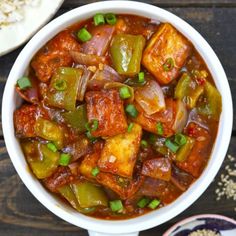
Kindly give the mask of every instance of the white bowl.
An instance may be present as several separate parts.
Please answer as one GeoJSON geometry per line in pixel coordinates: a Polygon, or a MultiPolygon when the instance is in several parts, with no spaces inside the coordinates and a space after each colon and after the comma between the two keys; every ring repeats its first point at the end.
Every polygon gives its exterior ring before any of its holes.
{"type": "Polygon", "coordinates": [[[232,100],[227,78],[220,62],[213,50],[199,33],[183,20],[168,11],[143,3],[128,1],[107,1],[103,2],[94,3],[77,8],[66,13],[55,19],[40,30],[28,43],[19,55],[9,75],[6,85],[3,97],[2,112],[2,124],[6,146],[16,170],[24,183],[35,197],[47,208],[59,217],[72,224],[89,230],[91,235],[102,235],[123,234],[137,235],[137,232],[143,230],[159,225],[169,220],[185,210],[188,207],[204,192],[216,175],[224,159],[229,143],[231,135],[233,115],[232,106],[232,100]],[[96,12],[107,12],[133,14],[151,18],[164,22],[169,22],[191,41],[206,63],[222,96],[223,109],[220,120],[218,133],[209,162],[201,176],[192,186],[175,201],[167,206],[139,217],[127,220],[111,221],[96,219],[80,214],[65,204],[48,192],[32,174],[28,170],[26,162],[18,141],[14,134],[13,113],[16,108],[21,102],[15,91],[16,80],[24,74],[34,54],[50,39],[60,31],[76,22],[92,17],[96,12]]]}

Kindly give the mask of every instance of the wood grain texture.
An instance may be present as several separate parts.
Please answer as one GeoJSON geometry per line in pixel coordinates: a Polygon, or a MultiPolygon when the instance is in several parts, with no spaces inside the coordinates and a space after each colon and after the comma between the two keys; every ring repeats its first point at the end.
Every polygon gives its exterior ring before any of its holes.
{"type": "MultiPolygon", "coordinates": [[[[61,220],[50,212],[35,199],[21,181],[14,169],[6,150],[4,142],[2,138],[2,129],[0,129],[0,212],[0,236],[42,236],[87,236],[86,230],[80,229],[61,220]]],[[[236,90],[236,46],[235,42],[236,34],[236,0],[184,0],[180,1],[172,0],[150,0],[145,2],[165,8],[184,19],[199,31],[208,41],[219,57],[225,69],[233,95],[236,90]]],[[[232,217],[236,215],[233,209],[236,205],[234,201],[226,200],[216,203],[214,194],[216,182],[219,178],[220,174],[224,172],[224,166],[228,165],[228,160],[226,159],[216,179],[202,196],[190,207],[181,214],[170,221],[160,226],[141,232],[140,236],[161,236],[165,230],[178,221],[189,216],[202,213],[217,213],[232,217]]],[[[3,91],[7,77],[16,58],[23,47],[22,47],[0,58],[0,102],[2,99],[3,91]]],[[[71,9],[84,4],[86,1],[78,0],[66,0],[57,14],[57,16],[71,9]]],[[[236,137],[232,137],[228,153],[236,156],[236,137]]],[[[236,135],[236,121],[235,119],[233,135],[236,135]]],[[[235,95],[234,97],[234,108],[236,109],[235,95]]],[[[89,0],[85,3],[96,2],[89,0]]]]}

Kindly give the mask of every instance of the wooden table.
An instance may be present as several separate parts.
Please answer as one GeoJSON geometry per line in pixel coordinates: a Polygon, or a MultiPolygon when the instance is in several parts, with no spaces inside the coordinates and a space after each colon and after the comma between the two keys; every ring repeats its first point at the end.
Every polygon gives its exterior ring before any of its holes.
{"type": "MultiPolygon", "coordinates": [[[[87,231],[76,227],[65,222],[51,213],[34,198],[24,185],[16,173],[11,162],[7,152],[1,130],[0,131],[0,229],[0,235],[3,236],[42,236],[82,236],[87,235],[87,231]]],[[[149,0],[148,3],[161,7],[170,11],[184,19],[199,31],[202,35],[209,43],[215,51],[224,66],[234,98],[236,90],[236,20],[236,0],[184,0],[180,1],[172,0],[149,0]]],[[[224,172],[224,168],[227,164],[228,160],[225,161],[215,180],[200,198],[191,206],[181,214],[170,221],[160,226],[141,232],[140,236],[160,236],[172,225],[182,219],[196,214],[209,213],[213,213],[222,214],[229,217],[236,218],[236,213],[234,209],[236,205],[233,201],[227,200],[216,202],[214,192],[216,188],[216,182],[220,175],[224,172]]],[[[0,94],[1,100],[6,80],[12,66],[22,47],[0,58],[0,94]]],[[[91,0],[87,1],[77,0],[66,0],[57,14],[58,16],[69,10],[84,4],[85,2],[90,3],[95,1],[91,0]]],[[[234,122],[232,137],[228,153],[236,156],[236,123],[234,122]]]]}

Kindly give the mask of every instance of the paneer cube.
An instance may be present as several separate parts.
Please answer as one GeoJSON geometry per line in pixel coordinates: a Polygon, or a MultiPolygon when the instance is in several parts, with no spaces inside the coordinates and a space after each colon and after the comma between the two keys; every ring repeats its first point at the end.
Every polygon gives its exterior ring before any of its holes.
{"type": "Polygon", "coordinates": [[[177,167],[189,173],[194,177],[198,178],[202,172],[208,160],[208,158],[210,154],[212,145],[211,144],[211,139],[210,135],[208,131],[193,123],[190,123],[187,129],[194,133],[191,136],[195,138],[195,142],[193,147],[188,157],[187,158],[184,162],[176,162],[177,167]]]}
{"type": "Polygon", "coordinates": [[[101,157],[98,162],[98,165],[101,170],[105,172],[109,172],[121,176],[125,177],[132,178],[134,166],[136,161],[142,134],[142,127],[139,125],[134,123],[134,125],[131,131],[126,133],[117,135],[113,137],[106,139],[106,142],[101,154],[101,157]]]}
{"type": "Polygon", "coordinates": [[[179,71],[186,61],[191,51],[191,45],[189,41],[174,28],[174,27],[167,23],[163,23],[160,27],[157,32],[153,35],[143,53],[142,63],[150,73],[151,73],[155,76],[156,80],[162,84],[167,84],[178,77],[179,71]]]}
{"type": "Polygon", "coordinates": [[[92,136],[96,137],[103,136],[112,136],[126,132],[127,128],[127,124],[125,115],[124,111],[123,102],[121,99],[117,90],[104,90],[100,91],[91,91],[87,92],[85,97],[87,105],[87,115],[89,122],[96,120],[98,121],[98,126],[96,130],[91,132],[92,136]]]}
{"type": "Polygon", "coordinates": [[[101,172],[97,175],[96,179],[99,183],[108,188],[112,190],[116,193],[122,198],[120,199],[126,199],[130,198],[138,191],[144,180],[144,176],[138,174],[136,178],[132,180],[120,177],[121,176],[114,175],[110,173],[101,172]]]}
{"type": "Polygon", "coordinates": [[[173,129],[174,122],[175,120],[176,107],[176,103],[177,102],[172,99],[166,99],[166,107],[165,111],[161,111],[156,113],[152,115],[147,115],[143,110],[138,104],[135,105],[137,109],[139,112],[137,117],[132,120],[140,125],[141,125],[144,130],[157,134],[157,123],[159,122],[162,124],[163,128],[163,135],[164,137],[168,137],[174,134],[175,132],[173,129]]]}

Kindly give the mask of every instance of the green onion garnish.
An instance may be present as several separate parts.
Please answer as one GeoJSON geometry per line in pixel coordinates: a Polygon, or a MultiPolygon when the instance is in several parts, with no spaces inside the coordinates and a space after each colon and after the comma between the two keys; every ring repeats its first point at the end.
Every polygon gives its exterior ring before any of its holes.
{"type": "Polygon", "coordinates": [[[168,57],[163,65],[163,67],[164,71],[168,71],[172,70],[174,66],[174,62],[173,58],[170,57],[169,59],[168,57]]]}
{"type": "Polygon", "coordinates": [[[163,135],[164,131],[163,133],[163,126],[161,122],[157,122],[156,127],[158,136],[159,135],[163,135]]]}
{"type": "Polygon", "coordinates": [[[92,37],[92,35],[88,32],[86,28],[83,28],[79,30],[77,34],[78,39],[82,41],[83,42],[89,41],[92,37]]]}
{"type": "Polygon", "coordinates": [[[169,148],[173,153],[176,153],[178,151],[179,147],[180,146],[170,140],[168,137],[165,142],[165,146],[169,148]]]}
{"type": "Polygon", "coordinates": [[[138,81],[139,83],[143,83],[145,80],[144,72],[139,72],[138,77],[138,81]]]}
{"type": "Polygon", "coordinates": [[[98,167],[96,167],[91,170],[91,174],[95,177],[99,174],[100,171],[98,167]]]}
{"type": "Polygon", "coordinates": [[[105,16],[106,22],[111,25],[115,25],[117,21],[115,14],[111,13],[107,13],[105,16]]]}
{"type": "Polygon", "coordinates": [[[138,114],[138,112],[136,108],[133,104],[130,104],[126,106],[125,110],[127,114],[134,118],[136,118],[138,114]]]}
{"type": "Polygon", "coordinates": [[[127,132],[130,133],[134,125],[134,123],[131,123],[128,125],[127,132]]]}
{"type": "Polygon", "coordinates": [[[187,140],[186,136],[182,134],[178,133],[180,134],[177,134],[175,135],[174,142],[179,145],[182,146],[185,144],[186,144],[187,140]]]}
{"type": "Polygon", "coordinates": [[[117,212],[123,210],[123,205],[121,200],[113,200],[115,201],[110,201],[109,203],[110,207],[113,212],[117,212]]]}
{"type": "Polygon", "coordinates": [[[20,89],[22,89],[22,90],[27,88],[32,87],[32,85],[30,79],[27,77],[23,77],[19,79],[18,78],[17,83],[20,89]]]}
{"type": "Polygon", "coordinates": [[[61,79],[56,81],[55,82],[53,85],[54,88],[58,91],[63,91],[67,88],[67,84],[65,80],[61,79]]]}
{"type": "Polygon", "coordinates": [[[96,131],[98,128],[99,123],[97,119],[92,119],[91,121],[86,123],[85,126],[85,128],[89,131],[96,131]]]}
{"type": "Polygon", "coordinates": [[[87,131],[86,134],[87,138],[92,142],[94,142],[98,139],[96,137],[92,136],[91,132],[89,131],[87,131]]]}
{"type": "Polygon", "coordinates": [[[93,17],[95,26],[106,24],[105,23],[104,15],[100,13],[98,13],[93,17]]]}
{"type": "Polygon", "coordinates": [[[57,147],[52,143],[48,143],[47,146],[47,148],[53,152],[56,152],[57,151],[57,147]]]}
{"type": "Polygon", "coordinates": [[[69,163],[71,158],[70,154],[64,153],[63,153],[60,155],[59,164],[63,166],[68,166],[69,163]]]}
{"type": "Polygon", "coordinates": [[[150,201],[150,199],[146,197],[143,197],[143,198],[139,200],[137,204],[139,206],[137,207],[144,208],[146,205],[147,207],[147,205],[150,201]]]}
{"type": "Polygon", "coordinates": [[[145,140],[141,140],[141,146],[144,148],[146,148],[148,145],[147,141],[145,140]]]}
{"type": "Polygon", "coordinates": [[[125,87],[121,87],[119,90],[119,92],[121,99],[126,99],[131,97],[131,92],[130,94],[129,88],[124,86],[125,87]]]}
{"type": "Polygon", "coordinates": [[[159,203],[160,205],[160,201],[161,200],[155,199],[151,201],[148,205],[149,208],[154,209],[157,207],[158,207],[159,203]]]}

